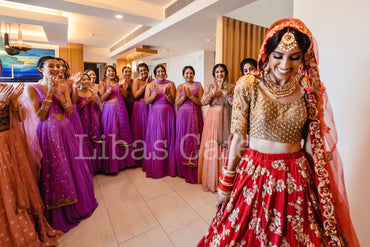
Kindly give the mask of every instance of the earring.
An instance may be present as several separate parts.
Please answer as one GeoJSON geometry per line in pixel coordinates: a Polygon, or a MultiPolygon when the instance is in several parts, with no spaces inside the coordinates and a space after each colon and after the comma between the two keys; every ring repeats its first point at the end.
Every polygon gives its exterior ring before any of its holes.
{"type": "Polygon", "coordinates": [[[301,80],[304,76],[305,74],[304,67],[303,63],[301,63],[296,73],[295,77],[295,81],[301,81],[301,80]]]}
{"type": "Polygon", "coordinates": [[[263,69],[263,73],[265,77],[268,73],[270,69],[269,64],[269,62],[268,62],[266,63],[265,63],[262,69],[263,69]]]}

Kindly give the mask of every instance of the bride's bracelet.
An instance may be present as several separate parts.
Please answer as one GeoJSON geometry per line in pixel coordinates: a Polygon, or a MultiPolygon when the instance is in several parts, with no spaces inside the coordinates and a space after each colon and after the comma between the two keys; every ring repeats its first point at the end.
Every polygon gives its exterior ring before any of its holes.
{"type": "Polygon", "coordinates": [[[236,172],[234,171],[227,170],[227,168],[225,167],[223,167],[222,172],[219,178],[218,193],[223,196],[230,196],[232,189],[234,179],[236,172]]]}

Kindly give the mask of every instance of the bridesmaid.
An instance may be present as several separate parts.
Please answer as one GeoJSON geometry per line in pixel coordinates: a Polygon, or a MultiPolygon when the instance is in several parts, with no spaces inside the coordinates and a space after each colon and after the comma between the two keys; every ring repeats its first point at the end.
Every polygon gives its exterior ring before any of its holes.
{"type": "Polygon", "coordinates": [[[78,224],[82,220],[89,217],[98,205],[94,195],[93,178],[85,159],[78,159],[78,145],[73,126],[65,114],[71,114],[73,110],[68,87],[64,84],[59,83],[57,77],[60,70],[57,68],[58,62],[54,57],[45,56],[38,60],[37,66],[42,76],[41,83],[29,85],[25,89],[25,95],[34,113],[39,120],[36,129],[41,148],[43,154],[42,163],[40,184],[42,197],[46,208],[45,215],[51,225],[56,229],[67,232],[78,224]]]}
{"type": "Polygon", "coordinates": [[[92,88],[94,92],[98,93],[98,87],[99,83],[96,79],[97,77],[95,72],[93,72],[95,71],[91,69],[87,69],[83,72],[87,74],[88,74],[91,79],[91,88],[92,88]]]}
{"type": "Polygon", "coordinates": [[[130,125],[126,107],[123,98],[127,96],[127,84],[120,84],[117,75],[116,70],[113,66],[108,65],[104,72],[105,77],[99,84],[99,91],[101,99],[104,104],[102,110],[102,126],[104,137],[105,137],[102,157],[103,159],[102,169],[105,174],[112,174],[117,173],[123,168],[135,166],[135,161],[132,156],[132,137],[130,129],[130,125]]]}
{"type": "Polygon", "coordinates": [[[87,139],[82,136],[84,136],[84,132],[79,114],[78,113],[76,105],[73,102],[76,102],[78,99],[78,95],[77,90],[79,86],[79,80],[81,79],[82,73],[77,73],[72,76],[73,80],[70,77],[70,68],[68,64],[64,59],[60,58],[55,58],[58,62],[59,73],[58,75],[59,83],[65,84],[69,87],[70,96],[72,100],[72,109],[73,109],[72,114],[64,114],[70,121],[74,129],[75,133],[75,137],[79,144],[78,146],[79,158],[81,159],[85,159],[88,164],[91,173],[93,169],[92,166],[92,161],[89,157],[90,153],[87,147],[87,139]]]}
{"type": "Polygon", "coordinates": [[[176,176],[176,168],[174,148],[175,140],[175,113],[173,104],[174,104],[176,90],[173,82],[166,79],[166,71],[164,65],[157,65],[154,69],[154,74],[157,80],[154,81],[148,84],[145,91],[145,100],[146,104],[151,104],[149,112],[148,119],[147,131],[145,141],[146,146],[143,164],[143,170],[146,171],[146,177],[159,178],[167,175],[176,176]]]}
{"type": "Polygon", "coordinates": [[[233,92],[234,86],[228,83],[227,79],[228,71],[226,65],[222,64],[216,64],[213,68],[212,74],[214,78],[214,83],[206,87],[204,94],[201,100],[202,106],[210,105],[205,118],[204,125],[208,127],[203,129],[201,144],[200,149],[198,172],[198,182],[202,183],[203,190],[215,192],[218,186],[219,177],[221,173],[222,166],[225,165],[227,153],[230,132],[231,112],[231,108],[233,101],[233,92]]]}
{"type": "Polygon", "coordinates": [[[101,137],[102,133],[101,126],[101,120],[100,99],[96,92],[93,91],[92,86],[93,85],[90,76],[86,73],[84,73],[80,81],[80,86],[78,92],[78,100],[72,103],[77,104],[77,109],[79,113],[84,131],[84,134],[87,135],[87,143],[90,154],[89,156],[92,160],[92,170],[93,174],[94,174],[102,170],[101,166],[102,161],[101,157],[102,153],[102,142],[101,137]]]}
{"type": "Polygon", "coordinates": [[[22,94],[24,85],[22,82],[15,89],[12,85],[0,84],[0,186],[0,246],[16,246],[20,247],[37,246],[58,246],[58,240],[63,234],[62,232],[53,230],[47,221],[44,215],[44,206],[39,191],[35,174],[35,168],[41,159],[32,159],[35,157],[31,152],[31,147],[27,145],[25,134],[19,114],[23,110],[21,106],[18,102],[18,97],[22,94]]]}
{"type": "Polygon", "coordinates": [[[176,123],[176,142],[175,147],[177,171],[179,177],[184,178],[186,182],[194,184],[197,183],[198,169],[197,170],[198,162],[198,156],[202,130],[203,130],[203,120],[201,106],[201,100],[203,93],[203,89],[200,82],[194,82],[194,78],[195,72],[193,66],[184,66],[182,73],[186,83],[183,83],[177,88],[175,105],[178,107],[176,123]]]}
{"type": "Polygon", "coordinates": [[[122,76],[123,74],[122,82],[120,82],[128,85],[126,85],[127,91],[127,97],[124,98],[125,103],[127,110],[130,122],[131,122],[132,114],[132,110],[134,102],[135,101],[132,88],[133,88],[133,79],[131,78],[132,72],[131,68],[127,66],[124,66],[122,69],[122,76]]]}
{"type": "Polygon", "coordinates": [[[148,119],[148,107],[144,100],[145,96],[145,91],[146,87],[152,80],[151,76],[148,77],[149,70],[147,64],[141,62],[138,66],[137,70],[140,76],[134,80],[132,89],[135,100],[133,107],[132,114],[131,123],[131,127],[134,143],[133,148],[135,149],[134,154],[137,166],[142,166],[143,162],[145,143],[145,139],[147,127],[148,119]]]}

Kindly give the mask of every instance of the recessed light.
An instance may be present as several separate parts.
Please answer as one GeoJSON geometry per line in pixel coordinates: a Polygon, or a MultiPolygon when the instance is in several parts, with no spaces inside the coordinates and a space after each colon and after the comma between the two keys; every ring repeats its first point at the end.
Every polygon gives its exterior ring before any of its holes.
{"type": "Polygon", "coordinates": [[[204,40],[207,42],[210,42],[212,40],[208,38],[204,40]]]}
{"type": "Polygon", "coordinates": [[[124,16],[118,14],[114,16],[118,19],[122,19],[123,17],[124,16]]]}

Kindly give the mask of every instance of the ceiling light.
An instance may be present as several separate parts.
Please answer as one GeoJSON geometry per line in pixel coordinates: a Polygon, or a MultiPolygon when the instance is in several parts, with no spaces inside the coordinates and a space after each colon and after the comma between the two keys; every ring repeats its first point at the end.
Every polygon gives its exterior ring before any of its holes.
{"type": "Polygon", "coordinates": [[[118,19],[123,19],[123,16],[118,14],[114,16],[118,19]]]}
{"type": "Polygon", "coordinates": [[[210,42],[212,40],[208,38],[204,40],[207,42],[210,42]]]}
{"type": "Polygon", "coordinates": [[[18,24],[18,38],[17,42],[12,43],[11,46],[18,49],[23,52],[27,51],[32,49],[32,46],[29,45],[24,43],[22,37],[22,32],[20,28],[20,24],[18,24]]]}

